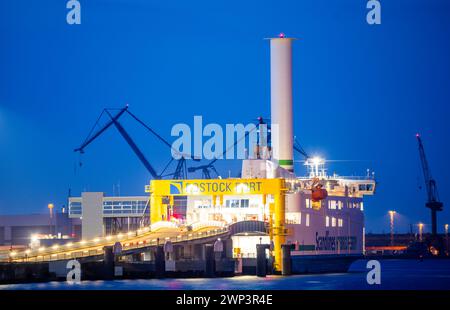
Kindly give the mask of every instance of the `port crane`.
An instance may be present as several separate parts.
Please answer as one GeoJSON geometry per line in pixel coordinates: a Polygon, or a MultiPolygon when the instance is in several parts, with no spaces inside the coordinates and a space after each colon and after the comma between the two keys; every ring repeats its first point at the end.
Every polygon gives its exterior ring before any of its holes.
{"type": "MultiPolygon", "coordinates": [[[[164,174],[170,165],[175,159],[172,157],[161,173],[158,174],[154,167],[150,163],[131,137],[118,120],[122,115],[126,113],[129,115],[140,124],[155,136],[165,145],[172,149],[171,144],[141,120],[128,109],[128,104],[124,108],[120,109],[118,113],[114,115],[111,113],[113,109],[104,109],[98,119],[85,141],[77,148],[73,151],[83,154],[85,148],[89,145],[104,132],[113,125],[119,132],[148,171],[153,179],[159,179],[170,176],[174,179],[187,179],[186,154],[178,154],[182,156],[177,161],[177,165],[175,171],[172,173],[164,174]],[[104,114],[108,115],[110,119],[107,123],[94,133],[94,130],[98,124],[101,118],[104,114]]],[[[175,151],[176,154],[179,153],[175,151]]]]}
{"type": "Polygon", "coordinates": [[[432,233],[433,237],[437,237],[437,212],[443,210],[443,203],[439,201],[439,199],[436,182],[432,177],[431,173],[425,153],[424,147],[421,138],[419,134],[416,134],[416,139],[417,137],[420,158],[423,172],[426,189],[427,193],[427,198],[426,207],[431,210],[432,228],[432,233]]]}
{"type": "MultiPolygon", "coordinates": [[[[270,121],[269,119],[265,119],[261,116],[257,118],[259,126],[264,125],[268,126],[267,127],[267,145],[271,147],[271,125],[267,122],[265,121],[270,121]]],[[[297,140],[295,136],[294,137],[293,141],[294,139],[293,149],[297,152],[303,156],[304,156],[305,160],[308,160],[310,157],[297,140]]]]}
{"type": "MultiPolygon", "coordinates": [[[[264,125],[266,126],[267,134],[267,139],[266,143],[270,148],[271,142],[271,130],[270,126],[262,116],[260,116],[256,119],[258,122],[257,126],[247,132],[242,138],[238,140],[231,146],[222,153],[222,158],[242,140],[247,138],[249,134],[255,130],[259,133],[257,138],[257,142],[258,146],[262,143],[261,139],[263,134],[261,126],[264,125]]],[[[211,172],[213,172],[218,176],[220,176],[214,165],[219,158],[213,158],[209,163],[202,165],[188,168],[188,172],[193,173],[200,170],[202,171],[202,179],[211,179],[211,172]]],[[[294,136],[294,147],[293,145],[294,150],[304,156],[306,160],[310,157],[304,150],[298,142],[294,136]]],[[[259,150],[258,155],[259,157],[259,150]]]]}
{"type": "MultiPolygon", "coordinates": [[[[222,158],[241,141],[247,138],[250,133],[258,129],[259,127],[260,126],[255,126],[255,127],[245,133],[245,135],[236,141],[235,142],[234,144],[229,147],[222,153],[220,157],[217,157],[213,159],[208,163],[206,164],[188,168],[188,172],[193,173],[200,170],[202,171],[202,178],[205,179],[211,179],[211,172],[214,172],[219,178],[220,176],[214,165],[218,159],[222,158]]],[[[258,117],[258,121],[259,121],[258,125],[265,124],[264,120],[262,117],[258,117]]],[[[269,140],[270,138],[270,130],[269,132],[269,140]]],[[[259,144],[259,139],[258,142],[259,144]]]]}
{"type": "Polygon", "coordinates": [[[297,140],[295,136],[294,138],[294,143],[293,147],[296,152],[297,150],[297,152],[305,157],[305,160],[308,160],[310,157],[297,140]]]}
{"type": "MultiPolygon", "coordinates": [[[[211,171],[215,173],[219,178],[220,176],[214,165],[219,158],[220,157],[216,157],[206,164],[193,167],[189,167],[188,170],[189,173],[194,173],[199,170],[203,171],[202,172],[202,178],[205,179],[211,179],[211,171]]],[[[228,148],[221,154],[221,158],[223,158],[227,153],[229,151],[235,147],[241,140],[246,138],[256,127],[251,130],[247,132],[246,133],[242,138],[236,141],[233,145],[228,148]]]]}

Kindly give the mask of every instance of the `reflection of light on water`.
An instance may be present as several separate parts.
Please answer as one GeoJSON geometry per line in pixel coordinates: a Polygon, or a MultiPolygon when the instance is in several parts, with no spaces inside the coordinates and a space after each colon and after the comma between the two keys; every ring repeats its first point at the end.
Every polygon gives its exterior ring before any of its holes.
{"type": "Polygon", "coordinates": [[[306,283],[313,284],[323,283],[320,281],[306,281],[306,283]]]}
{"type": "Polygon", "coordinates": [[[232,280],[237,281],[246,281],[250,280],[257,279],[257,277],[248,275],[243,275],[245,276],[238,276],[233,278],[232,280]]]}
{"type": "Polygon", "coordinates": [[[170,282],[169,281],[168,288],[171,289],[181,289],[184,287],[181,284],[181,283],[174,281],[170,282]]]}
{"type": "Polygon", "coordinates": [[[59,282],[50,282],[51,285],[55,287],[61,286],[61,283],[59,282]]]}
{"type": "Polygon", "coordinates": [[[105,284],[105,281],[104,280],[100,280],[98,281],[92,281],[91,283],[95,285],[96,286],[101,286],[105,284]]]}
{"type": "Polygon", "coordinates": [[[191,278],[189,279],[183,279],[187,282],[202,282],[206,280],[203,278],[191,278]]]}

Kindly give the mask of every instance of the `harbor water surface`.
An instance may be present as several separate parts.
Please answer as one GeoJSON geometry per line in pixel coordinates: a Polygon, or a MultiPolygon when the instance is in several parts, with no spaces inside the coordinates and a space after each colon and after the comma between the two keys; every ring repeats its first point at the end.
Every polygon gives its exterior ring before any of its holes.
{"type": "Polygon", "coordinates": [[[268,276],[264,278],[259,278],[255,276],[237,276],[229,278],[201,278],[179,279],[148,279],[101,281],[83,281],[78,284],[70,284],[66,282],[57,282],[22,284],[0,285],[0,290],[206,290],[319,290],[364,290],[381,289],[394,290],[398,289],[415,290],[450,290],[450,259],[434,260],[413,260],[391,259],[389,260],[380,260],[381,266],[381,285],[369,285],[366,279],[368,270],[366,266],[367,260],[359,260],[352,264],[348,273],[321,274],[307,275],[294,275],[285,277],[279,276],[268,276]]]}

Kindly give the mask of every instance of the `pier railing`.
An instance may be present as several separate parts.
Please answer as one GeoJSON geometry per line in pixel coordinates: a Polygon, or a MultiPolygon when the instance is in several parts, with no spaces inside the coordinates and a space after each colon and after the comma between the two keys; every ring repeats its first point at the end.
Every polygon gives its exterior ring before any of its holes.
{"type": "Polygon", "coordinates": [[[104,255],[104,246],[111,246],[120,241],[122,248],[122,252],[125,252],[164,244],[167,240],[175,244],[176,243],[204,239],[210,237],[222,235],[228,232],[228,226],[221,227],[202,227],[200,231],[181,231],[178,235],[173,237],[155,238],[152,234],[158,231],[151,231],[148,227],[141,230],[141,234],[134,232],[105,237],[106,242],[100,242],[99,238],[88,241],[83,241],[75,243],[69,243],[65,245],[59,245],[47,248],[42,248],[34,250],[27,250],[10,254],[9,262],[41,262],[74,259],[99,256],[104,255]]]}

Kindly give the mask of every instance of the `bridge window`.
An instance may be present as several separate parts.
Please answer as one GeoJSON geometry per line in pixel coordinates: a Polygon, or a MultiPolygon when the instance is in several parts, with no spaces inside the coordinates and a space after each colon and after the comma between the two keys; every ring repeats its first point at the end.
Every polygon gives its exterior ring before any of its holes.
{"type": "Polygon", "coordinates": [[[328,227],[329,227],[329,216],[326,216],[325,219],[325,226],[328,227]]]}
{"type": "Polygon", "coordinates": [[[343,227],[343,219],[338,219],[338,227],[343,227]]]}
{"type": "Polygon", "coordinates": [[[306,214],[306,216],[305,223],[308,228],[310,225],[310,214],[306,214]]]}
{"type": "Polygon", "coordinates": [[[373,184],[369,184],[371,183],[367,184],[359,184],[359,191],[373,191],[373,184]]]}

